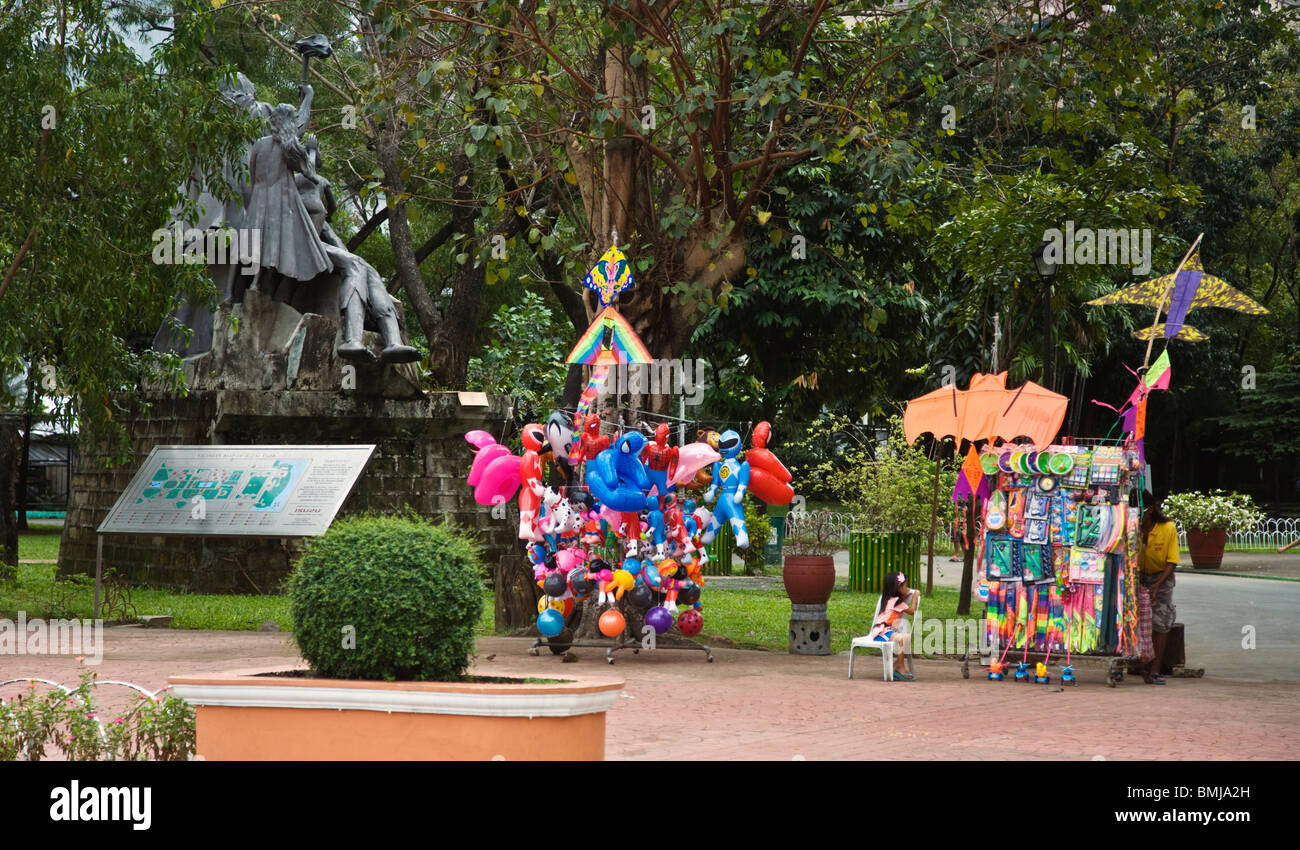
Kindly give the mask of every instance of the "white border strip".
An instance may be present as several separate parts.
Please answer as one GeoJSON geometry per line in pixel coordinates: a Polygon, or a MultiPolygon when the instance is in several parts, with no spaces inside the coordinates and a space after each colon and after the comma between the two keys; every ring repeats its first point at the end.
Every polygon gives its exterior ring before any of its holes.
{"type": "Polygon", "coordinates": [[[427,714],[448,714],[496,717],[568,716],[604,712],[612,707],[620,689],[573,693],[530,693],[440,692],[318,687],[299,688],[250,684],[177,684],[170,687],[173,693],[195,706],[264,707],[269,708],[355,710],[427,714]]]}

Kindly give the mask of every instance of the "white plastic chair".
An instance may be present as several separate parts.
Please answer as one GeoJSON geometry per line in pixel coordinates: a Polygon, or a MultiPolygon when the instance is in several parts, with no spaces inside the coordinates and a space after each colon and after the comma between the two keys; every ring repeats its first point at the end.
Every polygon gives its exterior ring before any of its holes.
{"type": "MultiPolygon", "coordinates": [[[[880,641],[864,636],[853,638],[850,648],[849,667],[848,677],[852,679],[853,671],[854,650],[859,647],[874,648],[881,651],[883,663],[883,677],[885,681],[892,681],[893,657],[898,644],[891,640],[880,641]]],[[[916,610],[912,615],[903,615],[903,621],[898,624],[898,630],[915,637],[915,623],[921,618],[920,596],[918,592],[916,610]]],[[[905,654],[908,672],[912,674],[912,655],[916,653],[913,645],[912,652],[905,654]]],[[[881,601],[879,598],[871,621],[873,625],[880,613],[881,601]]]]}

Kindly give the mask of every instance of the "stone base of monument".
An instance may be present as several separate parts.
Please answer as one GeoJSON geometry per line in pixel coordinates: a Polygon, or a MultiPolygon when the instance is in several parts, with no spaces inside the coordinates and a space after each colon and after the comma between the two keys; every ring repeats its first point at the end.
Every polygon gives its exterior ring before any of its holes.
{"type": "Polygon", "coordinates": [[[811,655],[830,655],[830,625],[827,615],[827,608],[825,604],[812,605],[792,603],[792,610],[789,634],[789,652],[796,654],[811,655]]]}
{"type": "MultiPolygon", "coordinates": [[[[132,461],[105,469],[110,447],[89,447],[76,453],[68,508],[60,550],[59,575],[95,573],[97,528],[152,448],[162,445],[323,445],[376,444],[376,450],[340,512],[340,516],[368,511],[388,513],[405,510],[479,531],[487,564],[523,554],[517,541],[518,513],[513,505],[496,509],[477,505],[466,479],[473,451],[462,435],[476,429],[502,434],[512,414],[508,398],[493,396],[462,402],[458,393],[422,393],[417,364],[354,363],[337,357],[338,324],[323,316],[299,311],[254,292],[246,293],[243,303],[218,311],[212,350],[184,361],[188,392],[183,395],[157,387],[118,398],[131,415],[124,419],[132,445],[132,461]]],[[[131,586],[155,585],[206,593],[276,593],[305,541],[300,538],[195,537],[166,535],[104,535],[104,564],[126,575],[131,586]]],[[[367,332],[366,345],[376,352],[381,348],[377,334],[367,332]]]]}

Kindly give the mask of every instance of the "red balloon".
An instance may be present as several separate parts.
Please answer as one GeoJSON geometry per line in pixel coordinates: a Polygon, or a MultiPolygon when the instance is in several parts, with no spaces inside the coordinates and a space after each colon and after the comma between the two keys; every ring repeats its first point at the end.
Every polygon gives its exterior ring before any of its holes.
{"type": "Polygon", "coordinates": [[[612,638],[618,637],[625,631],[626,625],[624,617],[618,610],[611,608],[603,613],[599,618],[598,625],[601,632],[606,636],[612,638]]]}
{"type": "Polygon", "coordinates": [[[702,630],[703,624],[703,619],[700,613],[694,609],[689,609],[678,615],[677,624],[680,631],[683,636],[690,637],[697,634],[702,630]]]}

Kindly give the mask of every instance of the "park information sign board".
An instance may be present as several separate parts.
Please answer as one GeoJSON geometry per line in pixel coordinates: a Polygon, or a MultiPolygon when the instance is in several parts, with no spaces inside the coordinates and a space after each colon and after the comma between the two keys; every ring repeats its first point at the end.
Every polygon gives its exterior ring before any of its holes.
{"type": "Polygon", "coordinates": [[[323,535],[371,456],[376,445],[287,446],[156,446],[97,530],[101,533],[164,534],[283,537],[323,535]]]}

